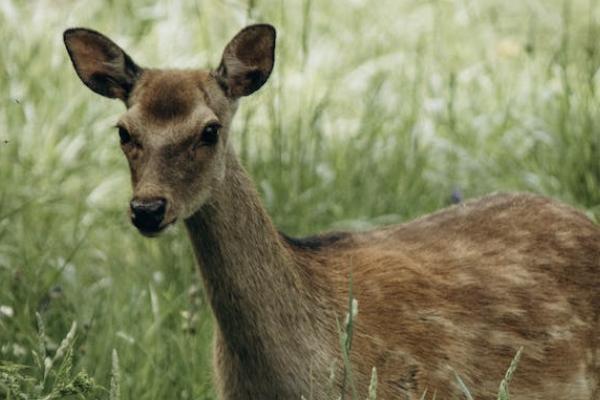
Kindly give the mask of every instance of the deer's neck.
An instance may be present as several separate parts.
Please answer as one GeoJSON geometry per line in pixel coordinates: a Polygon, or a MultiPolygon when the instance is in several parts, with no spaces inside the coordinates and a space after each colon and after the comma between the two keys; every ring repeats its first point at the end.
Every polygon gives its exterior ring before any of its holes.
{"type": "Polygon", "coordinates": [[[319,324],[317,320],[323,314],[319,308],[318,296],[310,288],[305,271],[297,266],[291,253],[281,240],[280,236],[263,207],[259,197],[246,173],[232,153],[228,159],[226,179],[212,195],[208,203],[185,222],[193,245],[208,296],[217,321],[220,338],[228,350],[250,364],[254,363],[261,366],[270,365],[274,368],[282,368],[280,361],[290,365],[289,352],[315,352],[314,344],[319,342],[319,324]]]}

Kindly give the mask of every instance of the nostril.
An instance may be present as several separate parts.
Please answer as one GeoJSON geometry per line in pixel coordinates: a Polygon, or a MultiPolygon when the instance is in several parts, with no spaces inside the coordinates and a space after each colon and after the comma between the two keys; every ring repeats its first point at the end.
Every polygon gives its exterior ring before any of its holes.
{"type": "Polygon", "coordinates": [[[166,202],[164,199],[160,198],[158,199],[154,199],[146,203],[145,203],[144,207],[147,212],[156,215],[164,216],[166,206],[166,202]]]}
{"type": "Polygon", "coordinates": [[[163,215],[164,215],[166,208],[166,200],[162,198],[161,198],[157,200],[157,212],[163,215]]]}
{"type": "Polygon", "coordinates": [[[132,199],[130,202],[130,209],[132,213],[132,215],[135,215],[137,210],[140,210],[141,208],[141,203],[140,201],[136,199],[132,199]]]}

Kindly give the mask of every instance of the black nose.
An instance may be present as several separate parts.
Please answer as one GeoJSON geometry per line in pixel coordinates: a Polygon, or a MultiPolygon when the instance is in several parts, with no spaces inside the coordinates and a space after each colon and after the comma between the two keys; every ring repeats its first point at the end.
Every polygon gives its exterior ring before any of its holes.
{"type": "Polygon", "coordinates": [[[145,233],[153,233],[158,232],[161,228],[161,224],[164,218],[167,204],[166,199],[162,198],[149,198],[147,199],[133,198],[130,203],[132,223],[141,231],[145,233]]]}

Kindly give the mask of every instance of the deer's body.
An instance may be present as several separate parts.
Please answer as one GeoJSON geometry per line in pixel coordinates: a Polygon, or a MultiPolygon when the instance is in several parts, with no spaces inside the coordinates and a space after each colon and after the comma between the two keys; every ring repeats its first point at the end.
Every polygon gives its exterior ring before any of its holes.
{"type": "Polygon", "coordinates": [[[217,321],[215,351],[217,385],[223,399],[284,399],[304,397],[326,398],[328,370],[341,357],[335,318],[343,320],[348,307],[349,277],[352,273],[354,294],[359,306],[352,351],[353,371],[358,393],[366,393],[373,365],[378,369],[380,399],[418,399],[426,389],[440,398],[460,397],[453,373],[457,371],[476,399],[494,398],[505,370],[521,345],[525,349],[511,389],[515,399],[597,399],[600,373],[600,322],[600,229],[574,209],[542,197],[525,194],[501,194],[459,205],[409,223],[362,233],[337,233],[300,240],[289,239],[276,231],[243,169],[231,153],[229,182],[203,209],[186,221],[217,321]]]}
{"type": "Polygon", "coordinates": [[[517,349],[524,346],[523,357],[511,387],[514,399],[600,399],[600,230],[582,214],[567,206],[535,195],[496,195],[454,207],[403,225],[361,233],[337,233],[300,240],[289,238],[276,230],[227,138],[238,98],[254,92],[266,81],[272,67],[275,34],[271,27],[259,25],[244,29],[227,45],[220,68],[214,71],[148,70],[139,67],[117,46],[99,33],[79,28],[65,32],[65,41],[77,72],[86,85],[104,96],[121,98],[129,108],[119,123],[122,146],[130,164],[135,195],[130,207],[133,223],[146,235],[155,235],[179,217],[185,221],[216,320],[214,351],[217,389],[222,400],[279,399],[327,399],[341,387],[341,353],[336,319],[342,322],[347,311],[350,275],[358,305],[351,357],[356,391],[364,398],[373,367],[377,367],[379,399],[419,399],[427,389],[430,398],[462,398],[453,372],[457,372],[477,399],[494,398],[502,377],[517,349]],[[332,367],[338,367],[331,394],[329,376],[332,367]]]}

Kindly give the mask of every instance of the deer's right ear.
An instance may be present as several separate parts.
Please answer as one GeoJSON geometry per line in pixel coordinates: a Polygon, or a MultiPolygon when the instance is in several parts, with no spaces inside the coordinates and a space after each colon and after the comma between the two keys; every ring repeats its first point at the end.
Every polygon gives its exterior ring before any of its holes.
{"type": "Polygon", "coordinates": [[[71,28],[64,32],[63,39],[76,72],[85,85],[98,94],[111,98],[118,98],[126,102],[133,87],[142,70],[121,48],[108,38],[98,32],[84,28],[71,28]]]}

